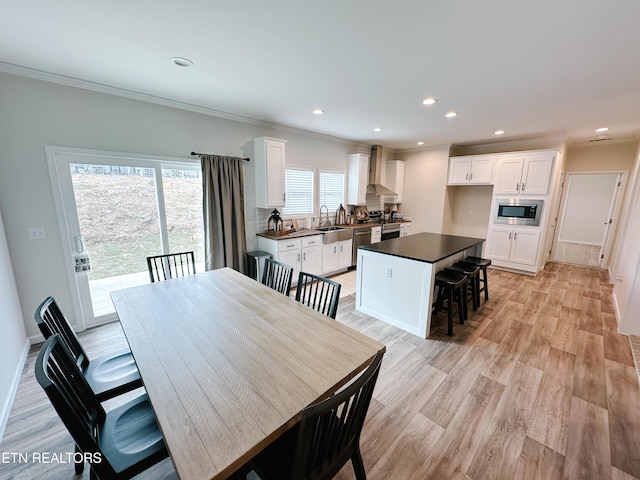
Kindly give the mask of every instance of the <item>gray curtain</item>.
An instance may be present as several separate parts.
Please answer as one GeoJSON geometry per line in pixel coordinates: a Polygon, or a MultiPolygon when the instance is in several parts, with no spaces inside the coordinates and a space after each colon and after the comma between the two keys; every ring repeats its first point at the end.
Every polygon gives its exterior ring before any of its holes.
{"type": "Polygon", "coordinates": [[[243,159],[239,158],[214,155],[201,155],[203,186],[203,202],[205,241],[205,267],[207,271],[227,266],[241,272],[245,270],[246,239],[244,213],[244,188],[243,159]]]}

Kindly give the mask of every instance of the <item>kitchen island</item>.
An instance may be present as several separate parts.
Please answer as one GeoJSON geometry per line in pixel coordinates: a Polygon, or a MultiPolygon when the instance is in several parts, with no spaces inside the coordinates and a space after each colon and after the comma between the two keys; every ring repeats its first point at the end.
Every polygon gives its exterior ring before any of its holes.
{"type": "Polygon", "coordinates": [[[420,233],[414,235],[385,241],[372,245],[359,247],[357,263],[356,309],[362,312],[416,335],[427,338],[431,328],[431,305],[433,301],[435,273],[466,256],[480,256],[484,239],[429,233],[420,233]]]}

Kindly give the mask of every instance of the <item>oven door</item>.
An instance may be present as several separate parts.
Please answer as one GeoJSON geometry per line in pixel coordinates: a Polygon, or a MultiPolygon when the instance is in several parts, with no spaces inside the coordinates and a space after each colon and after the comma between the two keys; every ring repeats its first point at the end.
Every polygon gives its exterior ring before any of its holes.
{"type": "Polygon", "coordinates": [[[398,223],[396,224],[385,224],[382,226],[381,239],[382,241],[400,237],[400,224],[398,223]]]}

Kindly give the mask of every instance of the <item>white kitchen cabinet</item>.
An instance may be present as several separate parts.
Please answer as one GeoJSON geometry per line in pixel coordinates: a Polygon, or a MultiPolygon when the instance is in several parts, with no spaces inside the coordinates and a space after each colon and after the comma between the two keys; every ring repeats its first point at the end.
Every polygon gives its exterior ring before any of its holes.
{"type": "Polygon", "coordinates": [[[472,156],[451,157],[449,162],[448,185],[492,184],[493,180],[494,161],[494,157],[490,155],[470,155],[472,156]]]}
{"type": "Polygon", "coordinates": [[[340,243],[339,252],[339,258],[338,265],[340,269],[345,269],[351,267],[352,258],[352,254],[353,240],[344,240],[339,242],[340,243]]]}
{"type": "Polygon", "coordinates": [[[256,208],[268,208],[283,207],[285,204],[285,146],[286,140],[283,140],[267,137],[254,138],[254,158],[252,159],[255,163],[256,203],[256,208]]]}
{"type": "Polygon", "coordinates": [[[541,233],[540,229],[505,227],[491,227],[488,232],[489,248],[489,255],[494,265],[522,270],[535,272],[537,269],[537,262],[541,233]]]}
{"type": "Polygon", "coordinates": [[[404,161],[397,160],[386,161],[386,176],[385,185],[395,193],[395,195],[388,195],[385,199],[385,203],[391,203],[398,204],[402,203],[403,199],[404,172],[405,166],[404,161]]]}
{"type": "Polygon", "coordinates": [[[555,152],[522,152],[522,154],[507,155],[500,157],[497,163],[497,169],[494,195],[546,195],[548,191],[555,152]]]}
{"type": "Polygon", "coordinates": [[[411,222],[404,222],[400,224],[400,237],[405,237],[411,235],[411,222]]]}
{"type": "Polygon", "coordinates": [[[366,193],[368,181],[369,167],[369,156],[362,154],[349,154],[348,159],[347,204],[352,205],[366,205],[366,193]]]}
{"type": "Polygon", "coordinates": [[[272,258],[288,265],[293,268],[292,279],[292,284],[296,283],[301,268],[302,256],[302,245],[301,238],[286,239],[280,240],[275,240],[258,236],[258,250],[265,251],[271,254],[272,258]]]}
{"type": "Polygon", "coordinates": [[[335,242],[323,245],[322,256],[322,268],[323,274],[326,274],[345,269],[351,266],[353,240],[342,240],[344,241],[335,242]]]}
{"type": "Polygon", "coordinates": [[[377,243],[381,241],[381,231],[382,227],[380,226],[372,226],[371,229],[371,244],[377,243]]]}
{"type": "MultiPolygon", "coordinates": [[[[305,272],[317,275],[321,275],[323,266],[322,263],[322,257],[323,235],[313,235],[315,236],[304,237],[301,239],[302,243],[302,247],[301,251],[302,255],[301,264],[301,270],[305,272]]],[[[297,277],[293,279],[293,283],[297,282],[297,277]]]]}

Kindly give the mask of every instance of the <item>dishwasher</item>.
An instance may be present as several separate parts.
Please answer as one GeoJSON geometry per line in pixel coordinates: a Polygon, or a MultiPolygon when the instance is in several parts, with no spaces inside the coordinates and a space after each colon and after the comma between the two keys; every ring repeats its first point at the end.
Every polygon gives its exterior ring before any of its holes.
{"type": "Polygon", "coordinates": [[[352,266],[356,266],[357,262],[357,250],[359,246],[365,246],[371,244],[371,226],[365,227],[359,227],[353,229],[353,243],[352,262],[352,266]]]}

